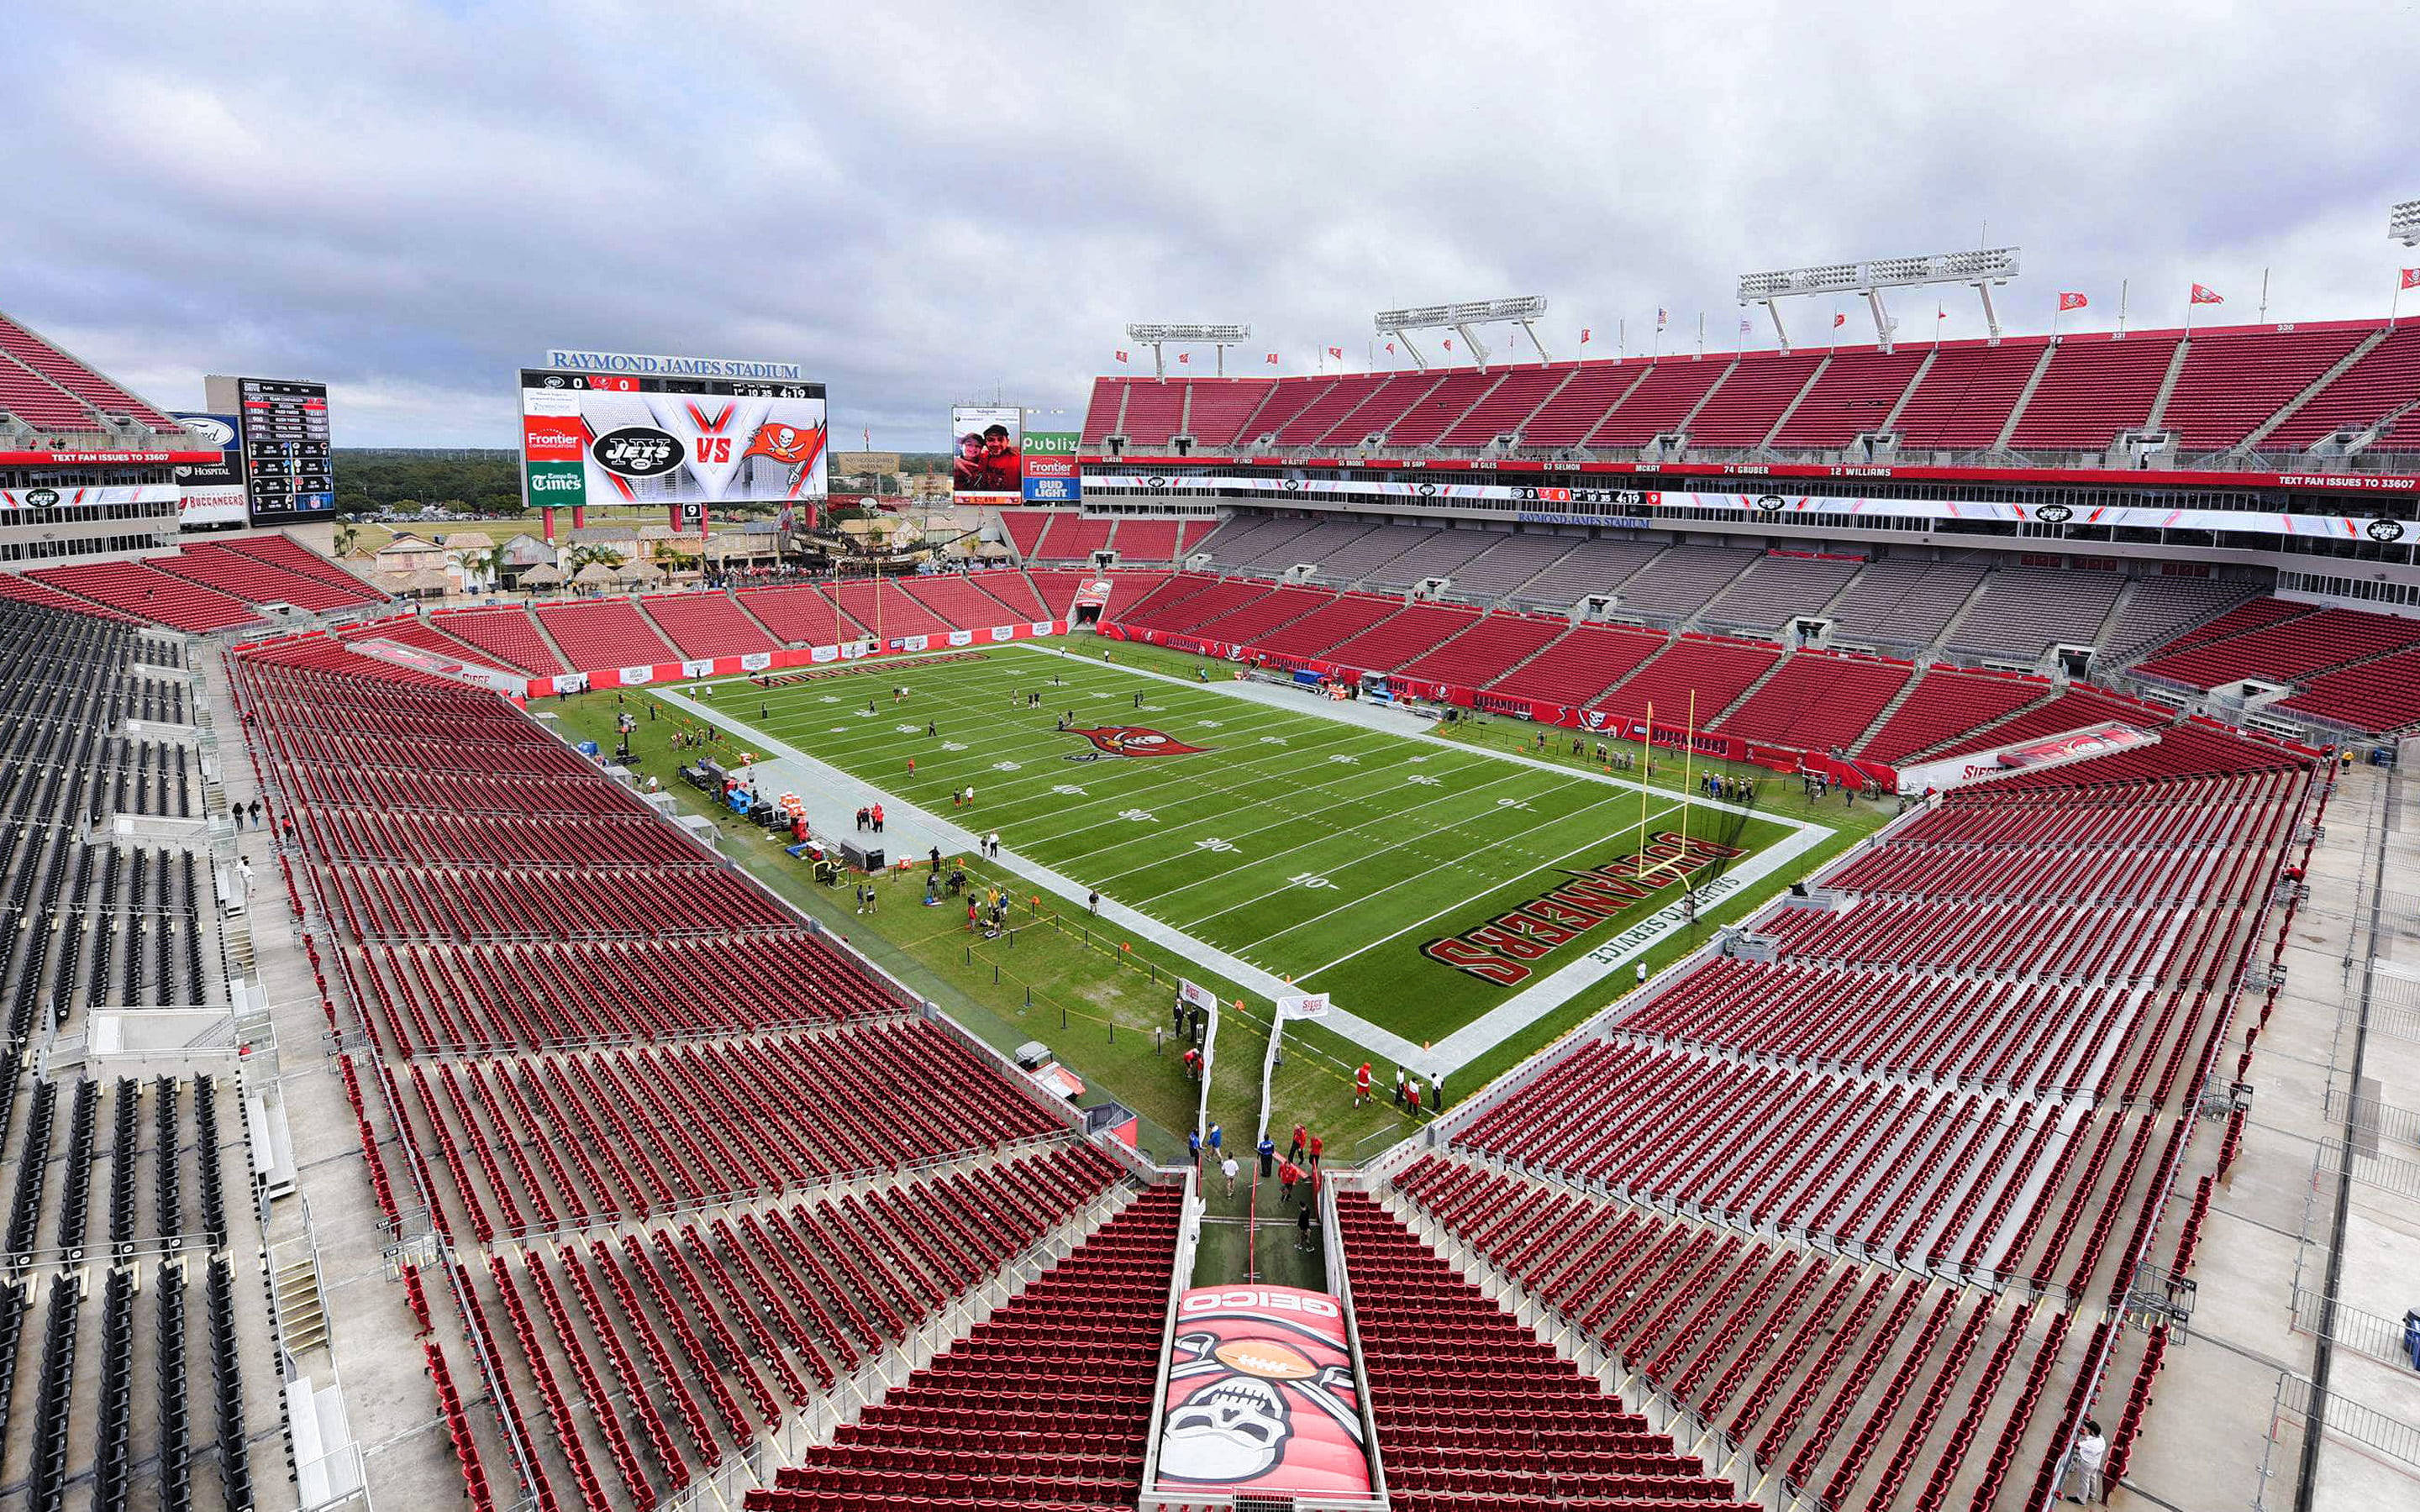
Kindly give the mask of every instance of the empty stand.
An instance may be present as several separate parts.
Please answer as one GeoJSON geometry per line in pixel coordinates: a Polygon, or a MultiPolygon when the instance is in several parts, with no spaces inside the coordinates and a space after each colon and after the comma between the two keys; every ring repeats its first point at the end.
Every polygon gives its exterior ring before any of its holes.
{"type": "Polygon", "coordinates": [[[2019,419],[2009,443],[2012,448],[2101,450],[2110,445],[2119,432],[2143,429],[2180,340],[2177,334],[2144,333],[2121,341],[2071,338],[2060,342],[2019,419]]]}
{"type": "Polygon", "coordinates": [[[2190,338],[2184,366],[2163,411],[2160,427],[2175,433],[2181,452],[2210,452],[2234,447],[2284,405],[2321,378],[2372,332],[2361,327],[2299,331],[2196,333],[2190,338]]]}
{"type": "Polygon", "coordinates": [[[2262,439],[2264,451],[2306,447],[2339,430],[2365,431],[2396,417],[2399,421],[2385,433],[2386,445],[2397,451],[2412,451],[2415,427],[2410,417],[2412,398],[2420,393],[2420,327],[2405,326],[2390,332],[2383,340],[2262,439]]]}
{"type": "Polygon", "coordinates": [[[646,617],[677,649],[683,658],[696,660],[769,652],[780,645],[725,593],[715,592],[682,595],[652,595],[637,601],[646,617]]]}
{"type": "Polygon", "coordinates": [[[1757,560],[1753,555],[1727,548],[1674,546],[1637,569],[1621,587],[1619,612],[1672,620],[1688,619],[1731,583],[1757,560]]]}
{"type": "Polygon", "coordinates": [[[1700,616],[1709,623],[1756,629],[1777,629],[1796,617],[1818,614],[1867,565],[1863,559],[1839,556],[1817,556],[1801,552],[1771,551],[1757,559],[1741,577],[1703,607],[1700,616]]]}
{"type": "Polygon", "coordinates": [[[1635,447],[1643,445],[1659,435],[1679,430],[1683,423],[1733,367],[1731,359],[1697,360],[1675,358],[1656,361],[1640,381],[1624,394],[1609,415],[1587,435],[1582,444],[1590,447],[1635,447]]]}
{"type": "Polygon", "coordinates": [[[1949,649],[2031,664],[2040,660],[2053,643],[2093,644],[2127,580],[2117,573],[2003,567],[1993,572],[1949,639],[1949,649]]]}
{"type": "Polygon", "coordinates": [[[1770,443],[1776,449],[1823,449],[1846,447],[1859,436],[1882,432],[1928,355],[1920,349],[1903,347],[1888,354],[1874,349],[1834,352],[1770,443]]]}
{"type": "Polygon", "coordinates": [[[1894,428],[1909,450],[1975,450],[1993,447],[2041,358],[2044,342],[2021,340],[1997,345],[1960,344],[1937,347],[1932,362],[1903,404],[1894,428]]]}
{"type": "Polygon", "coordinates": [[[38,569],[27,576],[66,593],[132,615],[190,632],[202,633],[261,625],[264,618],[237,596],[159,570],[146,562],[114,561],[38,569]]]}
{"type": "Polygon", "coordinates": [[[567,601],[538,606],[533,610],[572,671],[654,665],[681,659],[679,651],[640,611],[633,600],[567,601]]]}
{"type": "Polygon", "coordinates": [[[1823,354],[1776,353],[1743,356],[1727,379],[1687,424],[1692,447],[1749,448],[1761,446],[1823,362],[1823,354]]]}

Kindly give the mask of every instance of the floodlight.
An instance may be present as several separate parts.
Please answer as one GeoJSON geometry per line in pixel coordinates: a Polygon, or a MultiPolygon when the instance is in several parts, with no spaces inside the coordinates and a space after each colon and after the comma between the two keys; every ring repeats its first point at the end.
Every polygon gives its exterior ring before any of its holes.
{"type": "Polygon", "coordinates": [[[2420,244],[2420,198],[2397,204],[2390,208],[2390,238],[2407,246],[2420,244]]]}

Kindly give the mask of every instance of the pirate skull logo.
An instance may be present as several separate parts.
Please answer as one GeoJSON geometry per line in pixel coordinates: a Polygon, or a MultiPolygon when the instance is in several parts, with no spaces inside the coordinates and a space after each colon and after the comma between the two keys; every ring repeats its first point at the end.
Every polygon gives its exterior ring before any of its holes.
{"type": "Polygon", "coordinates": [[[1234,1482],[1253,1479],[1276,1465],[1293,1430],[1287,1405],[1271,1382],[1252,1375],[1223,1375],[1190,1396],[1170,1412],[1164,1429],[1160,1463],[1165,1473],[1198,1482],[1234,1482]]]}

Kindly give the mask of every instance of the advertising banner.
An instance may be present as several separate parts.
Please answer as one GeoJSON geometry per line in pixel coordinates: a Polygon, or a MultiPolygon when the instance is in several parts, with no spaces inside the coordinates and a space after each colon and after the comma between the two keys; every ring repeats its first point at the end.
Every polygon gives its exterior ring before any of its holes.
{"type": "Polygon", "coordinates": [[[1181,999],[1193,1006],[1214,1012],[1220,1005],[1216,994],[1211,990],[1179,978],[1178,984],[1178,993],[1181,999]]]}
{"type": "Polygon", "coordinates": [[[529,369],[520,372],[525,492],[531,506],[625,503],[666,504],[684,531],[701,528],[713,503],[820,501],[828,491],[828,422],[824,385],[802,380],[616,375],[529,369]]]}
{"type": "Polygon", "coordinates": [[[1367,1497],[1372,1485],[1341,1305],[1333,1296],[1289,1287],[1192,1288],[1180,1298],[1175,1319],[1155,1479],[1146,1496],[1197,1491],[1239,1496],[1367,1497]]]}
{"type": "Polygon", "coordinates": [[[242,523],[246,518],[243,462],[238,418],[231,414],[186,413],[171,417],[204,443],[218,449],[219,459],[212,463],[178,464],[173,471],[178,486],[178,520],[180,527],[242,523]]]}
{"type": "Polygon", "coordinates": [[[1023,440],[1023,497],[1029,502],[1073,503],[1081,501],[1081,486],[1078,463],[1079,432],[1043,432],[1026,434],[1023,440]]]}
{"type": "Polygon", "coordinates": [[[956,406],[952,410],[953,458],[952,486],[955,501],[998,504],[1018,502],[1023,496],[1022,410],[1016,406],[956,406]]]}
{"type": "Polygon", "coordinates": [[[0,511],[66,507],[87,508],[114,504],[158,503],[179,498],[178,486],[173,484],[12,487],[0,489],[0,511]]]}
{"type": "Polygon", "coordinates": [[[2373,541],[2383,545],[2403,541],[2415,528],[2411,522],[2381,516],[2350,516],[2172,507],[2163,504],[2072,505],[2053,501],[2044,502],[1628,489],[1624,488],[1313,477],[1293,472],[1207,475],[1093,474],[1088,481],[1097,490],[1118,488],[1157,493],[1179,487],[1273,496],[1363,496],[1443,507],[1465,502],[1510,503],[1509,517],[1526,523],[1644,530],[1670,525],[1660,510],[1723,511],[1747,517],[1781,520],[1802,516],[1838,516],[2033,525],[2076,525],[2137,530],[2183,530],[2373,541]]]}

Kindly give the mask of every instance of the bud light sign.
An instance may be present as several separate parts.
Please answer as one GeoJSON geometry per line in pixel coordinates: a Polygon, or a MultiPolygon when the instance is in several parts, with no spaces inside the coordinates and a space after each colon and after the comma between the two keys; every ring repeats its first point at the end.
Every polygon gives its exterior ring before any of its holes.
{"type": "Polygon", "coordinates": [[[1078,433],[1028,433],[1024,440],[1023,498],[1032,502],[1071,503],[1080,501],[1081,488],[1077,457],[1078,433]]]}

